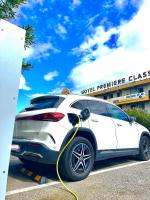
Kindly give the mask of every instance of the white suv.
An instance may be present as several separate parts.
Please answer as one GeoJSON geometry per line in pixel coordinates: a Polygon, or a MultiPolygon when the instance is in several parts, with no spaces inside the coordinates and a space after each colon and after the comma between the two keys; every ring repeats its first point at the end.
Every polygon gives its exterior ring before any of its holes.
{"type": "Polygon", "coordinates": [[[81,120],[80,127],[74,139],[63,155],[60,161],[60,170],[61,174],[73,181],[84,179],[89,174],[93,167],[94,161],[102,160],[114,157],[133,155],[137,155],[142,160],[146,160],[150,159],[150,133],[146,128],[135,122],[133,118],[128,116],[127,114],[118,107],[106,101],[94,97],[74,95],[66,95],[50,96],[46,96],[38,97],[31,100],[30,106],[16,116],[13,141],[13,146],[17,147],[12,150],[12,155],[16,156],[24,162],[38,162],[48,164],[55,164],[58,156],[61,150],[73,134],[76,128],[76,124],[74,127],[70,122],[69,113],[73,113],[79,116],[83,110],[88,108],[90,115],[87,120],[81,120]]]}

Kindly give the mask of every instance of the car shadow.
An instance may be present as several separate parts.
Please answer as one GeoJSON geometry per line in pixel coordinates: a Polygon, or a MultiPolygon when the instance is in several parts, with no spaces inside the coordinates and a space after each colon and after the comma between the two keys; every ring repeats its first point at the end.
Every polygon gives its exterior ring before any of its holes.
{"type": "Polygon", "coordinates": [[[16,157],[16,160],[10,160],[8,175],[8,176],[16,179],[20,179],[25,182],[33,182],[33,179],[27,176],[25,173],[21,172],[21,169],[24,168],[29,171],[32,171],[34,176],[38,175],[47,177],[49,179],[56,181],[58,180],[57,177],[55,166],[56,165],[49,165],[34,163],[36,164],[25,164],[18,159],[16,157]]]}
{"type": "MultiPolygon", "coordinates": [[[[23,166],[23,164],[18,160],[10,160],[8,173],[8,177],[11,177],[16,179],[21,180],[24,182],[32,182],[32,180],[27,180],[29,179],[20,172],[22,171],[20,171],[23,166]]],[[[9,179],[8,180],[9,182],[9,179]]]]}
{"type": "MultiPolygon", "coordinates": [[[[28,170],[33,172],[35,174],[33,175],[38,175],[43,176],[53,181],[58,181],[57,172],[56,174],[56,169],[55,165],[37,164],[39,163],[33,164],[24,164],[20,161],[17,158],[16,160],[12,160],[10,161],[9,172],[9,176],[14,178],[16,179],[20,179],[23,181],[27,182],[31,182],[34,181],[25,175],[26,174],[21,173],[20,169],[24,167],[28,170]]],[[[115,158],[95,162],[93,169],[93,171],[101,170],[114,167],[120,166],[120,165],[132,163],[136,161],[136,158],[131,156],[127,157],[115,158]]]]}
{"type": "Polygon", "coordinates": [[[123,157],[113,158],[109,159],[95,162],[93,169],[93,171],[94,171],[110,168],[117,167],[122,165],[125,164],[133,163],[134,162],[138,160],[133,156],[125,156],[127,157],[123,157]]]}

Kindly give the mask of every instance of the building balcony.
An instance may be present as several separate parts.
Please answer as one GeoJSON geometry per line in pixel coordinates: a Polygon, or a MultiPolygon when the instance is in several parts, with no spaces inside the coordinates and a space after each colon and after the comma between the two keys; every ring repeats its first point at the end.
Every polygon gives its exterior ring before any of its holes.
{"type": "Polygon", "coordinates": [[[146,101],[150,100],[149,95],[149,94],[145,92],[140,92],[142,93],[137,93],[123,96],[114,98],[107,100],[110,101],[112,103],[117,104],[115,105],[120,105],[134,103],[139,102],[146,101]]]}

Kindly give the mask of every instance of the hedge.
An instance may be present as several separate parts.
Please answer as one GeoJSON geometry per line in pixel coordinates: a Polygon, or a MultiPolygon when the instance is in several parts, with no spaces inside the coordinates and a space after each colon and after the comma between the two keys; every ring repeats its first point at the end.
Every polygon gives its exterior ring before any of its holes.
{"type": "Polygon", "coordinates": [[[131,116],[136,117],[136,122],[137,122],[142,125],[145,126],[150,132],[150,114],[148,113],[147,112],[147,111],[141,109],[137,109],[133,108],[135,109],[129,109],[125,110],[128,115],[131,116]]]}

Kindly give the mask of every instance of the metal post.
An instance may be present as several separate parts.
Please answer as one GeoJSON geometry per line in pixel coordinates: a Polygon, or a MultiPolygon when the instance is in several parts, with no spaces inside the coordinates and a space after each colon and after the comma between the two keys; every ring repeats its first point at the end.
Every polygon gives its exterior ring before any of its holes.
{"type": "Polygon", "coordinates": [[[7,182],[8,170],[10,155],[11,146],[13,133],[14,123],[16,111],[16,107],[18,92],[21,70],[22,60],[24,48],[25,32],[24,30],[1,19],[0,20],[0,200],[5,200],[5,195],[7,182]]]}

